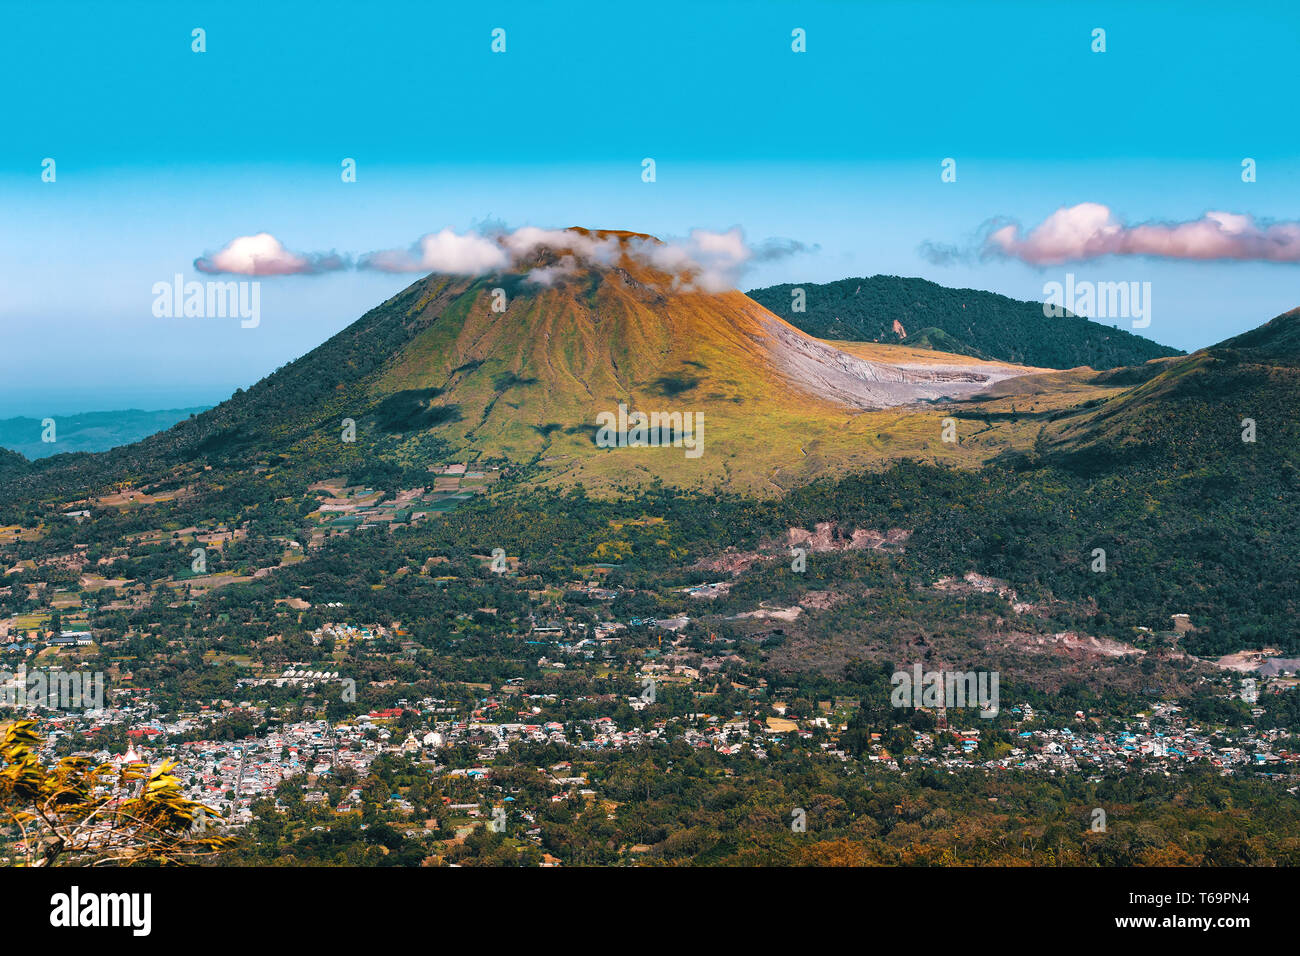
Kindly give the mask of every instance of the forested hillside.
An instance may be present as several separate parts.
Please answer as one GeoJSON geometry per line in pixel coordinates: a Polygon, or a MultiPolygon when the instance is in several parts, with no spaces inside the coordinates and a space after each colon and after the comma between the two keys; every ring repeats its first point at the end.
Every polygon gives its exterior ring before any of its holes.
{"type": "Polygon", "coordinates": [[[1087,366],[1100,370],[1142,363],[1150,359],[1182,353],[1127,331],[1074,316],[1046,318],[1041,303],[1021,301],[986,291],[948,288],[923,279],[879,275],[868,278],[849,278],[829,283],[784,284],[748,291],[750,297],[804,331],[819,338],[899,343],[1033,366],[1064,369],[1087,366]],[[804,289],[806,312],[792,312],[792,289],[804,289]],[[900,338],[893,324],[900,323],[906,335],[900,338]]]}

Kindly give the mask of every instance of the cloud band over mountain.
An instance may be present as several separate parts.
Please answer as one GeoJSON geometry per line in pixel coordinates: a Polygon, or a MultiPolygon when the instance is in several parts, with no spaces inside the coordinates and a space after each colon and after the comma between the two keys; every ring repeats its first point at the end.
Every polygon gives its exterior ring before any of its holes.
{"type": "MultiPolygon", "coordinates": [[[[679,286],[707,291],[734,289],[747,266],[819,249],[793,240],[772,238],[756,245],[748,244],[739,226],[722,233],[693,228],[685,238],[662,241],[647,237],[632,237],[622,244],[617,236],[572,229],[545,229],[529,226],[513,230],[495,227],[458,233],[449,228],[422,236],[410,248],[380,250],[361,255],[354,264],[357,269],[393,273],[439,273],[477,276],[517,267],[545,248],[562,254],[555,263],[530,269],[528,279],[541,285],[549,285],[584,265],[610,266],[623,253],[674,276],[679,286]]],[[[314,275],[353,267],[352,261],[335,253],[315,254],[289,252],[273,235],[263,233],[235,238],[218,252],[195,259],[195,268],[206,273],[267,276],[288,275],[314,275]]]]}

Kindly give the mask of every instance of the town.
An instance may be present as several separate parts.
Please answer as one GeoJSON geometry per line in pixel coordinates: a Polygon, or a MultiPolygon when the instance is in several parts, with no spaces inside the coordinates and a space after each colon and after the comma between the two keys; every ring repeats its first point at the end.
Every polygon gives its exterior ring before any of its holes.
{"type": "MultiPolygon", "coordinates": [[[[906,529],[796,528],[750,552],[728,549],[690,564],[629,573],[627,562],[639,547],[665,552],[666,519],[644,515],[596,525],[585,562],[547,562],[544,535],[522,555],[487,536],[468,548],[445,544],[452,520],[477,527],[476,501],[510,478],[497,467],[459,463],[437,466],[432,486],[383,490],[335,478],[312,482],[304,495],[265,506],[234,501],[221,515],[192,520],[191,485],[119,489],[109,497],[58,503],[45,520],[0,528],[6,562],[0,597],[0,697],[7,715],[35,717],[46,763],[76,755],[113,768],[171,766],[186,797],[210,808],[201,825],[245,840],[243,854],[272,836],[308,858],[342,853],[429,866],[489,859],[547,866],[658,860],[673,844],[672,829],[646,828],[636,807],[687,765],[735,780],[806,765],[824,780],[862,789],[937,773],[1000,787],[1013,780],[1061,781],[1094,788],[1134,776],[1154,780],[1206,773],[1297,792],[1297,738],[1278,703],[1296,699],[1296,662],[1265,650],[1201,662],[1181,646],[1197,632],[1188,614],[1171,613],[1169,625],[1135,628],[1129,641],[1023,628],[1060,614],[1051,601],[1025,601],[1005,582],[976,573],[932,579],[928,591],[939,608],[978,601],[1020,626],[1000,654],[1052,654],[1070,673],[1127,663],[1148,685],[1061,695],[993,671],[993,699],[917,695],[902,709],[893,692],[899,673],[932,669],[901,655],[848,661],[838,676],[775,665],[824,614],[849,613],[871,594],[803,585],[806,568],[855,567],[854,576],[893,574],[913,540],[906,529]],[[73,686],[73,676],[97,694],[73,701],[29,690],[73,686]],[[113,544],[95,539],[101,524],[124,531],[113,544]],[[598,847],[574,829],[602,833],[598,847]]],[[[790,794],[789,807],[763,825],[788,833],[796,809],[803,827],[822,796],[790,794]]]]}

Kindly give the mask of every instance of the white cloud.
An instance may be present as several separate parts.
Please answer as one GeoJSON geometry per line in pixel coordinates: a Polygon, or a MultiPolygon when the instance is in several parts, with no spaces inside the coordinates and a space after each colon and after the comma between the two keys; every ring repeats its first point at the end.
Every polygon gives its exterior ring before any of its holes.
{"type": "Polygon", "coordinates": [[[1016,222],[998,227],[988,234],[984,247],[984,253],[1015,258],[1034,265],[1052,265],[1109,256],[1145,256],[1176,259],[1262,261],[1300,263],[1300,222],[1259,223],[1248,215],[1216,211],[1207,212],[1199,220],[1165,223],[1124,224],[1105,204],[1082,203],[1058,209],[1040,224],[1026,232],[1016,222]]]}
{"type": "Polygon", "coordinates": [[[598,237],[573,230],[544,229],[528,226],[501,235],[500,240],[516,261],[527,257],[542,248],[569,254],[579,261],[604,265],[610,265],[619,255],[619,241],[615,236],[598,237]]]}
{"type": "Polygon", "coordinates": [[[741,228],[735,227],[725,233],[693,228],[686,239],[670,239],[663,242],[641,241],[637,244],[637,255],[650,265],[673,275],[681,286],[708,292],[719,292],[734,289],[745,266],[754,257],[754,251],[746,244],[741,228]]]}
{"type": "Polygon", "coordinates": [[[253,235],[237,237],[219,251],[196,259],[194,265],[198,271],[213,274],[235,274],[255,276],[268,276],[322,273],[346,268],[347,262],[335,253],[300,254],[287,251],[274,235],[264,232],[253,235]]]}
{"type": "Polygon", "coordinates": [[[507,253],[498,242],[472,233],[458,234],[448,227],[437,233],[425,234],[410,251],[386,250],[367,255],[360,261],[360,267],[387,272],[432,272],[453,275],[481,275],[504,268],[510,263],[507,253]]]}
{"type": "Polygon", "coordinates": [[[551,286],[559,280],[577,272],[580,266],[574,256],[566,254],[554,265],[536,268],[529,271],[527,275],[528,281],[547,287],[551,286]]]}

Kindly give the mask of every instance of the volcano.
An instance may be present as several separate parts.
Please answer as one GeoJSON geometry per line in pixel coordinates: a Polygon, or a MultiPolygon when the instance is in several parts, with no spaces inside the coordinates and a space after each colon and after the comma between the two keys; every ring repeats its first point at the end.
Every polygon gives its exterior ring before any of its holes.
{"type": "MultiPolygon", "coordinates": [[[[822,341],[800,330],[734,288],[720,288],[717,277],[670,245],[638,232],[577,229],[523,230],[501,237],[503,267],[478,277],[428,274],[314,349],[219,406],[131,447],[41,467],[45,479],[70,488],[194,462],[233,468],[294,464],[316,474],[371,465],[418,471],[448,461],[504,462],[536,469],[540,483],[579,484],[594,490],[636,487],[657,480],[678,487],[724,487],[739,492],[778,493],[821,474],[876,467],[901,457],[975,466],[1017,442],[1031,443],[1038,426],[968,428],[954,443],[941,437],[953,407],[1012,377],[1042,374],[1042,369],[897,345],[822,341]],[[635,421],[638,414],[702,423],[703,445],[686,453],[680,442],[600,443],[599,421],[623,414],[635,421]]],[[[26,483],[42,480],[27,470],[26,483]]]]}
{"type": "Polygon", "coordinates": [[[762,463],[763,482],[782,469],[818,470],[827,441],[855,459],[852,421],[864,412],[929,407],[942,400],[968,397],[1004,379],[1038,370],[929,352],[918,362],[915,350],[898,349],[898,362],[867,358],[804,333],[736,290],[710,291],[692,264],[674,263],[668,247],[643,233],[573,229],[557,232],[523,250],[506,271],[470,279],[431,275],[400,294],[413,335],[360,385],[362,431],[391,445],[394,456],[419,447],[421,433],[431,429],[457,453],[538,462],[553,470],[603,471],[616,464],[643,474],[670,475],[694,485],[705,479],[730,480],[762,463]],[[703,416],[708,450],[692,462],[664,447],[618,448],[618,460],[594,442],[598,417],[622,407],[646,414],[703,416]]]}

